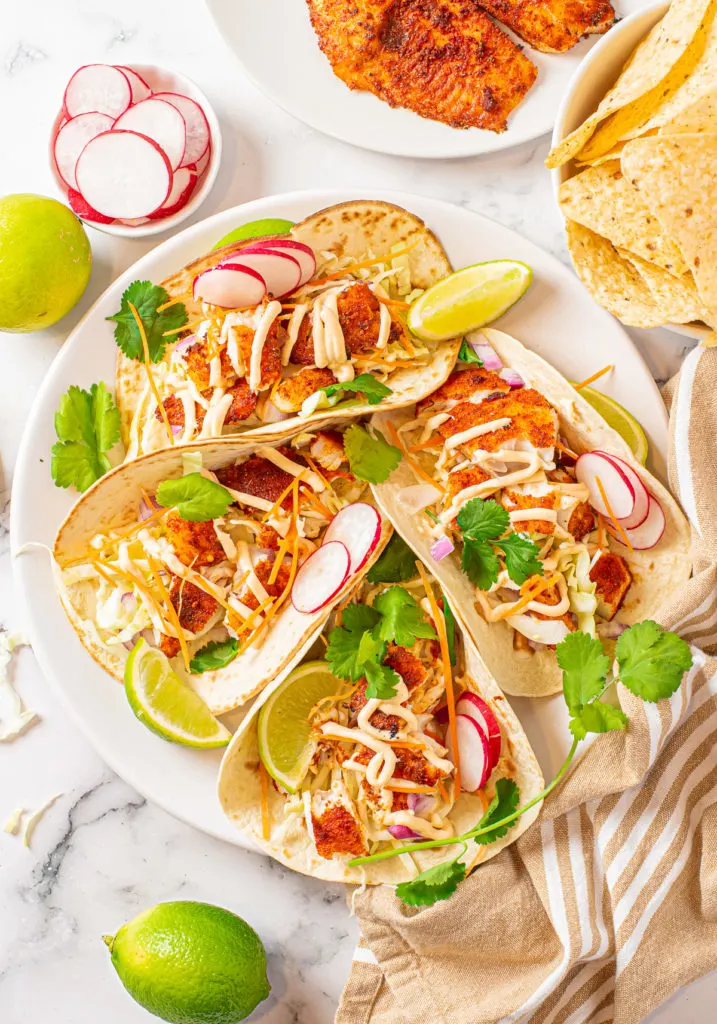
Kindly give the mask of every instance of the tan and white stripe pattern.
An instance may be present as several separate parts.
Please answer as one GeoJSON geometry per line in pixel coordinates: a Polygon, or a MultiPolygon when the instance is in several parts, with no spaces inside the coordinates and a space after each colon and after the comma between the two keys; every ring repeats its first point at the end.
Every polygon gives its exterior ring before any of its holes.
{"type": "Polygon", "coordinates": [[[660,619],[693,645],[694,664],[677,694],[657,705],[644,704],[620,686],[618,697],[630,723],[628,731],[598,736],[544,808],[541,819],[518,842],[474,874],[449,901],[419,911],[402,906],[387,886],[357,894],[354,902],[363,935],[337,1017],[338,1024],[637,1024],[677,989],[717,966],[717,657],[717,593],[717,348],[691,352],[672,386],[670,481],[693,525],[695,575],[681,591],[669,596],[660,619]]]}

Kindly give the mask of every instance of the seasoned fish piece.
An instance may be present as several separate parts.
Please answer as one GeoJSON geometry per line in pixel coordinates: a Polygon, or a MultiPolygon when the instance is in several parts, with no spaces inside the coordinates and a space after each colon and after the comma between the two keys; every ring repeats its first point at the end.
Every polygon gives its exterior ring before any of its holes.
{"type": "Polygon", "coordinates": [[[589,574],[590,580],[596,584],[596,596],[598,600],[597,610],[599,615],[608,620],[612,619],[619,609],[632,582],[632,575],[625,559],[619,555],[612,552],[603,552],[591,569],[589,574]]]}
{"type": "MultiPolygon", "coordinates": [[[[273,597],[279,597],[285,589],[289,579],[290,565],[288,561],[284,561],[280,567],[274,582],[269,584],[269,580],[274,564],[274,558],[263,558],[258,560],[254,568],[255,574],[268,594],[273,597]]],[[[254,594],[245,585],[237,595],[240,601],[252,610],[258,608],[260,603],[254,594]]]]}
{"type": "Polygon", "coordinates": [[[528,44],[539,51],[561,53],[571,49],[584,35],[605,33],[615,22],[615,12],[609,0],[475,0],[478,5],[499,22],[511,30],[528,44]]]}
{"type": "Polygon", "coordinates": [[[328,860],[335,854],[347,854],[358,856],[368,851],[363,827],[356,814],[350,799],[343,783],[335,783],[330,791],[319,791],[313,794],[311,802],[311,818],[313,837],[318,854],[328,860]]]}
{"type": "MultiPolygon", "coordinates": [[[[280,336],[280,325],[278,320],[274,320],[269,330],[262,350],[261,363],[261,373],[258,391],[263,391],[273,386],[281,377],[282,370],[281,363],[281,350],[282,340],[280,336]]],[[[255,332],[246,326],[241,325],[234,328],[240,358],[248,378],[252,347],[255,332]]]]}
{"type": "Polygon", "coordinates": [[[588,502],[580,502],[573,509],[568,522],[567,531],[573,536],[576,541],[581,541],[595,529],[595,516],[593,511],[588,502]]]}
{"type": "Polygon", "coordinates": [[[459,128],[474,127],[499,132],[505,131],[509,115],[522,100],[536,79],[537,69],[525,54],[472,0],[352,0],[307,0],[313,28],[335,74],[353,89],[368,90],[392,106],[407,107],[421,116],[459,128]]]}
{"type": "MultiPolygon", "coordinates": [[[[188,373],[201,393],[210,387],[210,347],[207,341],[199,339],[182,354],[188,373]]],[[[237,375],[230,361],[226,348],[221,348],[218,353],[220,357],[222,383],[227,384],[236,380],[237,375]]]]}
{"type": "Polygon", "coordinates": [[[226,560],[226,555],[219,541],[212,521],[194,522],[182,519],[177,512],[172,511],[165,517],[167,540],[171,543],[177,557],[184,565],[196,568],[217,563],[226,560]]]}
{"type": "Polygon", "coordinates": [[[243,378],[230,387],[226,389],[226,393],[232,394],[233,399],[232,403],[224,420],[225,424],[240,422],[247,419],[255,410],[257,403],[257,395],[250,390],[247,380],[243,378]]]}
{"type": "MultiPolygon", "coordinates": [[[[218,480],[226,487],[275,503],[295,478],[289,473],[262,456],[254,454],[242,462],[219,469],[216,474],[218,480]]],[[[281,446],[276,450],[297,464],[305,465],[304,458],[287,446],[281,446]]],[[[291,508],[291,496],[288,494],[281,507],[291,508]]]]}
{"type": "Polygon", "coordinates": [[[523,388],[502,396],[476,404],[465,402],[458,405],[452,410],[450,418],[437,428],[442,437],[448,438],[478,425],[505,418],[511,419],[510,424],[482,435],[461,447],[470,452],[480,450],[495,451],[501,448],[521,447],[520,442],[526,442],[535,449],[552,449],[557,439],[558,419],[554,409],[545,398],[533,389],[523,388]]]}
{"type": "Polygon", "coordinates": [[[420,415],[428,410],[436,412],[447,411],[459,402],[469,401],[477,403],[492,395],[507,394],[511,387],[495,372],[476,366],[468,369],[456,371],[434,392],[419,402],[416,407],[416,415],[420,415]]]}
{"type": "MultiPolygon", "coordinates": [[[[189,581],[183,580],[176,576],[172,576],[169,592],[170,599],[177,613],[181,627],[192,633],[201,633],[208,625],[218,610],[218,605],[215,599],[189,581]]],[[[160,644],[161,650],[169,657],[174,657],[179,653],[180,645],[177,638],[163,635],[160,644]]]]}
{"type": "MultiPolygon", "coordinates": [[[[503,496],[503,504],[507,511],[516,511],[537,508],[556,509],[558,504],[558,496],[555,492],[542,496],[536,496],[529,494],[521,494],[514,490],[507,489],[503,496]]],[[[554,533],[556,525],[548,520],[535,520],[525,520],[517,521],[513,527],[516,532],[539,533],[546,535],[554,533]]]]}
{"type": "Polygon", "coordinates": [[[342,465],[349,463],[344,448],[343,436],[338,431],[326,430],[317,433],[310,446],[310,455],[314,458],[321,468],[330,473],[339,471],[342,465]]]}
{"type": "MultiPolygon", "coordinates": [[[[162,403],[170,425],[183,428],[185,424],[184,406],[181,399],[176,395],[169,395],[162,403]]],[[[195,402],[195,413],[197,428],[201,430],[206,411],[199,403],[195,402]]],[[[156,419],[161,422],[165,422],[159,407],[157,407],[154,414],[156,419]]]]}
{"type": "Polygon", "coordinates": [[[276,388],[272,398],[273,403],[279,411],[287,413],[300,411],[304,401],[320,389],[336,382],[336,377],[330,369],[326,368],[307,367],[294,376],[284,378],[276,388]]]}
{"type": "Polygon", "coordinates": [[[490,478],[488,473],[484,472],[481,468],[476,465],[468,465],[449,474],[447,482],[447,488],[445,500],[445,506],[448,507],[456,496],[462,491],[468,488],[484,482],[490,478]]]}
{"type": "MultiPolygon", "coordinates": [[[[337,297],[337,310],[347,352],[352,355],[374,350],[379,339],[381,315],[379,301],[366,283],[357,283],[341,291],[337,297]]],[[[308,313],[302,321],[296,342],[291,354],[290,362],[297,365],[314,365],[315,361],[314,348],[311,332],[312,318],[308,313]]],[[[392,322],[389,340],[395,340],[399,330],[398,326],[392,322]]]]}

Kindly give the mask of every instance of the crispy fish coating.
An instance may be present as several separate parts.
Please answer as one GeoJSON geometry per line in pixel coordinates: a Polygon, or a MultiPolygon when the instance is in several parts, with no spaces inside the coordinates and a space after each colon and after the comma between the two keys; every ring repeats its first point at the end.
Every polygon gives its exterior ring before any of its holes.
{"type": "MultiPolygon", "coordinates": [[[[193,584],[176,576],[172,576],[169,592],[170,599],[177,613],[181,627],[192,633],[199,633],[204,630],[211,621],[217,610],[218,605],[215,599],[193,584]]],[[[163,635],[160,644],[161,650],[169,657],[173,657],[179,653],[180,645],[177,638],[163,635]]]]}
{"type": "Polygon", "coordinates": [[[438,427],[439,434],[447,438],[481,424],[504,418],[510,418],[511,423],[504,427],[488,432],[465,444],[465,449],[471,452],[479,450],[495,451],[515,440],[526,440],[536,449],[553,447],[557,439],[558,420],[556,412],[547,400],[534,389],[522,388],[496,398],[476,404],[465,402],[459,404],[452,410],[450,418],[438,427]]]}
{"type": "MultiPolygon", "coordinates": [[[[258,560],[254,568],[255,573],[269,595],[273,597],[279,597],[286,588],[290,573],[290,565],[288,561],[283,561],[278,571],[276,578],[273,583],[268,583],[272,571],[275,559],[266,557],[258,560]]],[[[260,602],[245,584],[242,589],[237,595],[240,601],[249,608],[253,610],[259,607],[260,602]]]]}
{"type": "MultiPolygon", "coordinates": [[[[210,347],[207,341],[201,339],[196,342],[183,353],[183,358],[187,369],[187,373],[194,382],[201,393],[210,387],[210,347]]],[[[221,368],[222,383],[231,383],[236,379],[237,375],[230,361],[226,347],[219,349],[221,368]]]]}
{"type": "MultiPolygon", "coordinates": [[[[384,659],[383,664],[397,672],[401,677],[410,691],[421,684],[426,676],[426,670],[420,659],[407,648],[391,643],[384,659]]],[[[376,729],[387,730],[394,738],[405,723],[399,716],[390,714],[377,709],[371,717],[370,722],[376,729]]],[[[357,716],[367,702],[366,691],[368,684],[364,679],[358,688],[352,695],[349,701],[349,707],[353,715],[357,716]]]]}
{"type": "MultiPolygon", "coordinates": [[[[273,386],[281,377],[282,371],[281,360],[282,332],[278,319],[274,321],[269,330],[262,350],[261,363],[261,373],[258,391],[263,391],[273,386]]],[[[240,359],[248,377],[251,358],[252,347],[255,331],[245,326],[241,325],[234,328],[240,359]]]]}
{"type": "Polygon", "coordinates": [[[226,559],[226,555],[219,541],[212,521],[194,522],[182,519],[177,512],[171,510],[166,517],[166,537],[172,545],[178,559],[185,565],[197,568],[218,563],[226,559]]]}
{"type": "Polygon", "coordinates": [[[615,616],[623,601],[632,582],[632,575],[625,559],[613,552],[603,552],[591,569],[589,574],[590,580],[596,584],[596,596],[598,600],[597,612],[604,618],[610,620],[615,616]]]}
{"type": "Polygon", "coordinates": [[[327,474],[339,471],[343,465],[348,464],[344,446],[343,435],[336,430],[327,430],[318,432],[312,441],[309,450],[312,457],[327,474]]]}
{"type": "MultiPolygon", "coordinates": [[[[380,330],[380,303],[368,284],[361,282],[350,286],[339,293],[337,297],[337,308],[347,353],[353,355],[374,350],[378,341],[380,330]]],[[[311,366],[315,364],[315,357],[312,336],[312,318],[307,314],[302,321],[296,342],[292,351],[290,362],[297,365],[311,366]]],[[[395,340],[399,329],[393,321],[389,340],[395,340]]]]}
{"type": "Polygon", "coordinates": [[[581,502],[576,505],[571,514],[567,528],[568,532],[573,536],[576,541],[581,541],[595,529],[596,522],[594,513],[588,502],[581,502]]]}
{"type": "Polygon", "coordinates": [[[232,394],[233,398],[232,403],[225,418],[225,424],[239,422],[246,420],[255,410],[257,403],[257,395],[250,390],[247,380],[243,378],[230,387],[226,389],[226,393],[232,394]]]}
{"type": "MultiPolygon", "coordinates": [[[[225,487],[275,503],[293,480],[293,476],[264,457],[255,454],[243,461],[217,470],[216,477],[225,487]]],[[[303,457],[287,446],[280,446],[276,450],[298,464],[305,465],[303,457]]],[[[291,494],[283,500],[282,507],[291,508],[291,494]]]]}
{"type": "Polygon", "coordinates": [[[294,376],[284,378],[274,390],[272,398],[273,403],[279,411],[287,413],[298,412],[301,408],[304,401],[320,389],[336,382],[337,378],[331,370],[326,368],[307,367],[294,376]]]}
{"type": "Polygon", "coordinates": [[[491,395],[506,394],[510,391],[510,387],[496,372],[475,366],[468,369],[456,371],[433,393],[420,401],[416,407],[416,415],[420,415],[430,409],[436,412],[453,407],[457,402],[472,401],[477,402],[491,395]]]}
{"type": "Polygon", "coordinates": [[[478,465],[468,465],[449,474],[447,482],[447,488],[445,502],[445,506],[448,507],[456,496],[462,491],[468,488],[484,482],[490,478],[488,473],[484,472],[478,465]]]}
{"type": "MultiPolygon", "coordinates": [[[[503,495],[503,505],[509,512],[513,511],[537,508],[554,509],[558,508],[558,496],[555,492],[539,497],[519,493],[508,488],[503,495]]],[[[549,535],[555,532],[555,524],[549,521],[535,519],[537,520],[522,520],[515,523],[513,528],[517,532],[539,533],[549,535]]]]}
{"type": "Polygon", "coordinates": [[[529,45],[540,51],[560,53],[569,50],[585,35],[605,33],[615,22],[615,12],[609,0],[479,0],[479,6],[499,22],[511,30],[529,45]]]}
{"type": "MultiPolygon", "coordinates": [[[[437,784],[438,779],[446,777],[446,774],[426,760],[426,759],[419,751],[409,748],[394,747],[394,751],[398,760],[392,777],[413,782],[418,785],[433,786],[437,784]]],[[[361,764],[368,764],[376,752],[364,746],[360,746],[354,756],[354,760],[361,764]]]]}
{"type": "Polygon", "coordinates": [[[359,856],[367,851],[363,829],[353,810],[348,795],[333,787],[328,793],[320,791],[314,794],[312,800],[311,817],[314,841],[318,854],[325,859],[331,859],[335,854],[359,856]]]}
{"type": "Polygon", "coordinates": [[[354,0],[349,5],[343,0],[307,0],[313,28],[335,74],[353,89],[368,90],[392,106],[407,107],[421,116],[459,128],[473,127],[501,132],[506,129],[508,116],[522,100],[536,79],[537,69],[516,44],[494,24],[473,0],[354,0]]]}
{"type": "MultiPolygon", "coordinates": [[[[537,596],[536,601],[545,605],[552,606],[559,604],[561,599],[560,592],[555,584],[544,590],[537,596]]],[[[544,620],[556,618],[564,623],[570,631],[576,631],[576,624],[569,612],[557,617],[553,616],[549,616],[542,613],[531,610],[528,614],[540,620],[544,620]]]]}
{"type": "MultiPolygon", "coordinates": [[[[184,428],[185,422],[184,407],[180,398],[175,395],[171,395],[163,400],[162,404],[167,415],[167,419],[171,426],[184,428]]],[[[206,411],[199,403],[195,402],[195,412],[197,427],[200,429],[203,423],[206,411]]],[[[155,418],[161,422],[165,422],[159,407],[155,411],[155,418]]]]}

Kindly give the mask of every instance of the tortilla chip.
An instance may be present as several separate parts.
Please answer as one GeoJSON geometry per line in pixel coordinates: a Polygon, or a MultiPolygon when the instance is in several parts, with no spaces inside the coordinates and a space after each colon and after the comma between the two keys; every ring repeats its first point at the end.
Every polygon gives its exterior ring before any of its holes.
{"type": "Polygon", "coordinates": [[[566,225],[568,247],[576,272],[595,300],[625,324],[640,327],[652,327],[662,325],[665,321],[646,284],[633,265],[619,254],[611,242],[582,225],[569,220],[566,225]]]}
{"type": "Polygon", "coordinates": [[[686,274],[679,278],[667,273],[659,267],[624,249],[619,249],[619,254],[632,263],[646,284],[655,302],[667,322],[684,324],[701,321],[713,327],[717,321],[717,317],[705,307],[700,297],[691,274],[686,274]]]}
{"type": "MultiPolygon", "coordinates": [[[[659,130],[660,135],[707,133],[717,133],[717,85],[713,90],[703,95],[689,106],[677,113],[669,120],[663,123],[659,130]]],[[[717,67],[714,68],[713,82],[717,84],[717,67]]],[[[690,85],[691,79],[686,85],[690,85]]]]}
{"type": "Polygon", "coordinates": [[[548,169],[561,166],[580,153],[585,160],[606,152],[618,141],[622,133],[647,120],[662,100],[676,90],[695,66],[704,47],[707,26],[706,19],[714,14],[715,0],[673,0],[665,16],[637,47],[624,67],[615,84],[602,100],[597,109],[589,118],[552,149],[545,162],[548,169]],[[624,109],[627,113],[620,123],[616,136],[612,130],[608,134],[612,141],[603,145],[594,153],[582,151],[600,124],[624,109]]]}
{"type": "MultiPolygon", "coordinates": [[[[709,0],[695,31],[676,61],[656,85],[637,99],[613,113],[595,132],[578,155],[584,160],[589,160],[609,151],[621,140],[633,137],[654,126],[651,122],[653,115],[683,87],[693,73],[704,53],[717,11],[717,0],[709,0]]],[[[658,66],[664,55],[659,51],[642,56],[644,61],[649,61],[658,66]]],[[[674,8],[674,2],[663,20],[664,25],[674,8]]],[[[669,52],[670,38],[664,42],[665,51],[669,52]]],[[[686,26],[678,26],[683,39],[686,26]]]]}
{"type": "Polygon", "coordinates": [[[659,220],[665,234],[677,244],[693,275],[701,299],[708,308],[717,310],[717,208],[714,197],[717,186],[717,134],[698,134],[663,136],[633,140],[626,146],[622,156],[622,172],[640,192],[647,205],[659,220]]]}
{"type": "Polygon", "coordinates": [[[625,249],[680,277],[689,271],[676,245],[664,235],[659,223],[638,193],[622,175],[619,160],[614,160],[585,170],[563,183],[559,191],[559,204],[565,217],[582,225],[613,243],[616,247],[625,249]]]}

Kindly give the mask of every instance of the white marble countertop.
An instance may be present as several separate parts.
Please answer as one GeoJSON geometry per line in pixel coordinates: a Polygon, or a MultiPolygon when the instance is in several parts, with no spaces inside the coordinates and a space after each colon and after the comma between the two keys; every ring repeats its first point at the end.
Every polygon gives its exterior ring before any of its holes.
{"type": "MultiPolygon", "coordinates": [[[[39,825],[30,851],[18,839],[0,832],[0,1019],[5,1024],[83,1024],[101,1019],[106,1024],[130,1024],[150,1019],[125,994],[113,975],[101,937],[153,903],[180,897],[222,904],[243,916],[257,929],[267,947],[272,994],[251,1019],[266,1024],[327,1024],[331,1021],[355,946],[356,929],[346,909],[341,888],[292,874],[275,863],[199,834],[147,803],[105,767],[41,677],[31,652],[22,650],[13,665],[17,689],[42,720],[17,742],[0,746],[0,822],[18,805],[34,808],[59,791],[63,794],[39,825]]],[[[543,162],[548,140],[485,159],[422,163],[367,153],[320,136],[277,109],[245,81],[199,0],[28,0],[3,4],[0,40],[0,100],[3,140],[0,150],[0,194],[25,191],[55,195],[47,163],[48,132],[68,76],[80,64],[91,62],[153,62],[185,72],[207,92],[223,124],[225,147],[223,166],[213,192],[195,219],[263,195],[319,186],[384,187],[418,192],[469,207],[505,223],[566,260],[561,229],[543,162]]],[[[21,629],[23,616],[14,599],[8,540],[10,484],[23,425],[44,374],[70,329],[110,281],[157,242],[113,239],[89,229],[95,263],[89,289],[77,308],[54,328],[33,336],[0,334],[0,629],[21,629]]],[[[651,1018],[651,1024],[690,1024],[712,1019],[717,979],[712,975],[675,997],[651,1018]]],[[[632,333],[656,378],[661,382],[676,370],[689,343],[677,335],[658,330],[632,333]]]]}

